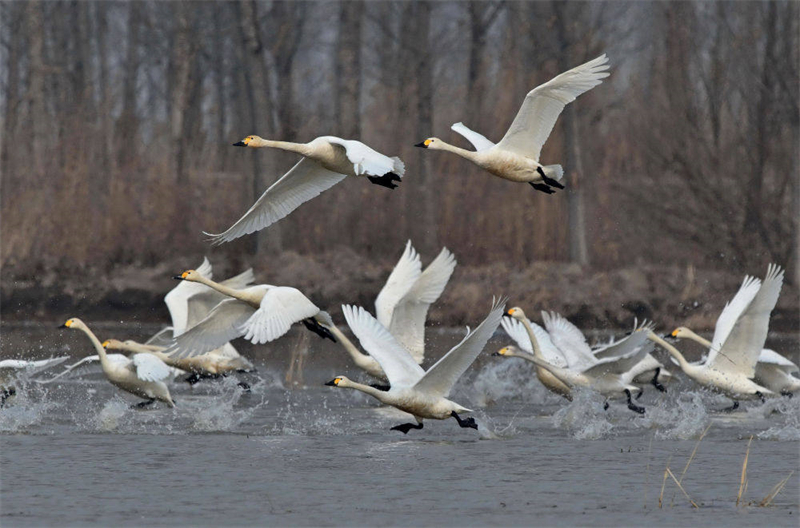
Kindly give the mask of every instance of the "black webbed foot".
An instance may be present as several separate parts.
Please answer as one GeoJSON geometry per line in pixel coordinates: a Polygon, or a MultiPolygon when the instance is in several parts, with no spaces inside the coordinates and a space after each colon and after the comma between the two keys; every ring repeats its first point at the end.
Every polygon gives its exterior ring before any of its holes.
{"type": "Polygon", "coordinates": [[[188,383],[193,386],[193,385],[197,383],[201,380],[200,376],[196,373],[192,373],[192,374],[184,379],[184,381],[188,383]]]}
{"type": "Polygon", "coordinates": [[[632,401],[632,396],[630,390],[626,389],[625,388],[625,392],[627,397],[628,408],[631,410],[640,414],[644,414],[646,408],[635,405],[632,401]]]}
{"type": "Polygon", "coordinates": [[[783,391],[782,389],[780,393],[783,397],[784,396],[791,399],[794,396],[793,393],[785,389],[783,391]]]}
{"type": "Polygon", "coordinates": [[[414,429],[423,429],[423,423],[414,424],[410,423],[406,423],[399,425],[390,428],[390,430],[396,430],[400,431],[404,434],[407,434],[409,430],[414,429]]]}
{"type": "Polygon", "coordinates": [[[541,170],[541,168],[539,168],[540,173],[542,177],[543,182],[549,186],[554,187],[559,189],[563,189],[565,188],[563,184],[562,184],[557,180],[548,177],[544,175],[544,174],[541,170]]]}
{"type": "Polygon", "coordinates": [[[389,391],[391,387],[390,385],[376,384],[370,384],[371,387],[381,391],[387,392],[389,391]]]}
{"type": "Polygon", "coordinates": [[[455,411],[452,411],[451,414],[457,421],[460,427],[465,428],[472,428],[477,430],[478,426],[473,417],[469,417],[463,420],[455,411]]]}
{"type": "Polygon", "coordinates": [[[155,403],[155,399],[150,399],[136,404],[131,408],[140,408],[138,409],[144,408],[155,403]]]}
{"type": "Polygon", "coordinates": [[[249,384],[245,382],[239,381],[237,384],[237,386],[241,388],[244,392],[251,392],[251,388],[249,384]]]}
{"type": "Polygon", "coordinates": [[[635,398],[638,401],[642,395],[644,391],[644,389],[642,388],[640,388],[635,398]]]}
{"type": "Polygon", "coordinates": [[[547,194],[553,194],[556,192],[555,191],[545,184],[539,184],[531,182],[528,183],[536,190],[547,194]]]}
{"type": "Polygon", "coordinates": [[[0,408],[3,408],[5,403],[7,399],[16,394],[16,389],[12,387],[10,388],[3,388],[0,394],[0,408]]]}
{"type": "Polygon", "coordinates": [[[666,388],[658,381],[658,376],[659,378],[661,368],[657,367],[655,371],[655,374],[651,381],[651,384],[658,390],[665,393],[667,392],[666,388]]]}
{"type": "Polygon", "coordinates": [[[730,407],[725,408],[720,411],[721,412],[729,413],[734,411],[738,409],[739,407],[739,403],[738,401],[734,401],[732,406],[730,407]]]}
{"type": "Polygon", "coordinates": [[[319,336],[323,339],[329,339],[335,343],[338,342],[337,341],[331,332],[317,321],[313,318],[309,318],[302,321],[305,327],[312,332],[319,336]]]}
{"type": "Polygon", "coordinates": [[[376,185],[382,186],[391,189],[397,188],[399,186],[395,182],[401,181],[401,178],[396,174],[391,172],[380,176],[369,176],[367,177],[370,182],[376,185]]]}
{"type": "Polygon", "coordinates": [[[609,406],[609,402],[607,401],[605,401],[603,405],[604,412],[606,410],[608,410],[609,406]]]}

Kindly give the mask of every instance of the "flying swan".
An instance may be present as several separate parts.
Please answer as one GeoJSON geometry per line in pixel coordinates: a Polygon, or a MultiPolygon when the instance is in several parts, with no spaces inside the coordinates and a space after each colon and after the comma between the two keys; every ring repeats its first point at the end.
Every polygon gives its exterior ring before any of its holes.
{"type": "Polygon", "coordinates": [[[349,176],[365,176],[374,184],[394,189],[404,174],[405,166],[399,158],[386,156],[355,140],[346,140],[331,136],[318,137],[309,143],[297,143],[267,140],[251,135],[232,145],[252,148],[271,147],[299,154],[304,157],[293,168],[266,190],[251,208],[231,227],[219,234],[204,233],[215,246],[265,228],[285,217],[302,204],[314,198],[349,176]]]}
{"type": "Polygon", "coordinates": [[[417,364],[409,353],[391,334],[385,327],[361,307],[342,306],[346,321],[363,346],[378,362],[389,380],[391,387],[387,392],[372,387],[354,382],[343,376],[338,376],[325,385],[355,389],[370,395],[387,405],[393,406],[414,416],[417,423],[406,423],[390,428],[407,434],[410,429],[423,429],[423,418],[442,420],[454,417],[461,428],[478,428],[474,418],[461,418],[458,413],[466,413],[470,410],[448,399],[449,393],[456,382],[478,356],[496,329],[502,316],[504,299],[494,303],[486,319],[426,372],[417,364]]]}
{"type": "Polygon", "coordinates": [[[475,147],[475,151],[466,150],[449,144],[433,136],[414,146],[428,149],[449,151],[467,159],[497,177],[516,182],[527,182],[536,190],[549,194],[555,193],[554,188],[565,188],[559,181],[563,176],[563,168],[559,165],[544,166],[539,163],[540,153],[564,107],[582,94],[601,83],[603,79],[609,76],[608,58],[604,55],[561,74],[544,84],[537,87],[528,93],[517,115],[505,135],[496,145],[482,135],[468,128],[460,122],[452,125],[451,129],[462,135],[475,147]]]}

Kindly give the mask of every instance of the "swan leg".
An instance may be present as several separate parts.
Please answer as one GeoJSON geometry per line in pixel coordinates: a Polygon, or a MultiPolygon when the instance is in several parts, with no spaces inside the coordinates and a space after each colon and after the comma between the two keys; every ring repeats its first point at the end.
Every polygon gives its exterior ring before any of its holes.
{"type": "Polygon", "coordinates": [[[15,388],[12,387],[8,388],[2,388],[2,391],[0,391],[0,408],[3,408],[5,403],[7,399],[16,394],[15,388]]]}
{"type": "Polygon", "coordinates": [[[657,367],[655,370],[655,374],[651,381],[651,384],[658,390],[665,393],[667,392],[665,387],[658,381],[658,378],[660,374],[661,367],[657,367]]]}
{"type": "Polygon", "coordinates": [[[609,409],[609,403],[606,399],[606,401],[604,401],[603,407],[604,411],[609,409]]]}
{"type": "Polygon", "coordinates": [[[391,189],[397,188],[399,186],[395,182],[401,181],[401,178],[396,174],[391,172],[380,176],[366,176],[371,183],[391,189]]]}
{"type": "Polygon", "coordinates": [[[644,389],[643,388],[639,388],[639,390],[635,398],[638,401],[642,395],[644,391],[644,389]]]}
{"type": "Polygon", "coordinates": [[[532,182],[528,182],[535,190],[548,194],[553,194],[556,192],[555,191],[545,184],[537,184],[532,182]]]}
{"type": "Polygon", "coordinates": [[[424,424],[420,422],[417,424],[407,423],[398,425],[389,429],[392,430],[396,430],[400,431],[404,434],[407,434],[410,429],[422,429],[424,424]]]}
{"type": "Polygon", "coordinates": [[[721,410],[721,412],[725,412],[727,413],[735,411],[739,406],[739,402],[735,400],[734,399],[733,405],[730,407],[725,408],[721,410]]]}
{"type": "Polygon", "coordinates": [[[192,374],[183,380],[193,386],[195,384],[203,380],[208,379],[217,379],[225,376],[220,374],[196,373],[192,374]]]}
{"type": "Polygon", "coordinates": [[[478,426],[473,417],[470,417],[463,419],[453,410],[450,415],[456,419],[460,427],[465,428],[472,428],[477,430],[478,426]]]}
{"type": "Polygon", "coordinates": [[[241,389],[245,392],[250,392],[251,390],[251,388],[249,384],[245,382],[241,381],[240,380],[237,384],[238,387],[243,388],[241,389]]]}
{"type": "Polygon", "coordinates": [[[559,189],[563,189],[565,188],[563,184],[556,180],[546,176],[541,166],[537,167],[537,171],[542,178],[543,182],[549,186],[558,188],[559,189]]]}
{"type": "Polygon", "coordinates": [[[155,403],[155,399],[151,398],[142,402],[140,402],[131,407],[135,408],[144,408],[155,403]]]}
{"type": "Polygon", "coordinates": [[[376,384],[370,384],[371,387],[381,391],[387,392],[389,391],[391,387],[390,385],[376,384]]]}
{"type": "Polygon", "coordinates": [[[640,414],[644,414],[646,408],[635,405],[632,401],[632,396],[630,390],[625,389],[626,397],[627,395],[628,408],[631,410],[640,414]]]}
{"type": "Polygon", "coordinates": [[[309,318],[302,321],[305,327],[312,332],[324,339],[327,338],[336,343],[337,341],[333,335],[328,329],[323,326],[313,318],[309,318]]]}
{"type": "Polygon", "coordinates": [[[780,393],[781,395],[791,399],[794,396],[793,393],[785,389],[784,389],[780,391],[780,393]]]}
{"type": "Polygon", "coordinates": [[[755,393],[760,399],[762,403],[766,403],[766,399],[763,394],[759,391],[755,391],[757,392],[755,393]]]}

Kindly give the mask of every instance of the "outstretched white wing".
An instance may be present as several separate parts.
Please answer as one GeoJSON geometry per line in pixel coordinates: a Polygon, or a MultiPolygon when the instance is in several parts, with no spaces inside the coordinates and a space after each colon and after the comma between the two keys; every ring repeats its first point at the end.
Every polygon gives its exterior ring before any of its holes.
{"type": "Polygon", "coordinates": [[[303,158],[288,172],[265,191],[252,207],[232,226],[222,233],[216,234],[203,232],[210,237],[211,244],[218,245],[265,228],[285,217],[302,204],[314,198],[346,178],[344,174],[336,173],[326,169],[316,162],[307,158],[303,158]]]}
{"type": "Polygon", "coordinates": [[[628,336],[614,344],[617,354],[601,358],[592,366],[584,370],[583,373],[589,376],[598,377],[608,374],[614,374],[618,375],[623,374],[629,371],[646,357],[653,349],[652,343],[648,342],[648,331],[653,327],[645,322],[628,336]]]}
{"type": "MultiPolygon", "coordinates": [[[[64,371],[46,380],[33,380],[40,384],[48,384],[64,376],[82,365],[100,361],[98,355],[91,355],[83,358],[75,363],[66,367],[64,371]]],[[[125,366],[129,364],[130,360],[125,355],[113,353],[111,354],[106,354],[108,360],[112,363],[121,366],[125,366]]]]}
{"type": "Polygon", "coordinates": [[[475,147],[476,151],[481,151],[486,150],[494,146],[494,143],[481,134],[470,129],[460,122],[451,125],[451,129],[464,137],[475,147]]]}
{"type": "Polygon", "coordinates": [[[354,335],[358,338],[361,345],[379,364],[393,388],[413,386],[425,373],[406,350],[402,347],[382,324],[361,307],[343,305],[342,309],[345,318],[354,335]]]}
{"type": "Polygon", "coordinates": [[[290,287],[283,287],[269,286],[261,301],[260,306],[244,324],[245,338],[256,344],[260,344],[272,341],[285,334],[293,324],[314,316],[321,310],[297,289],[290,287]]]}
{"type": "Polygon", "coordinates": [[[327,140],[330,144],[338,145],[344,148],[348,160],[353,163],[355,175],[360,175],[364,174],[372,176],[382,176],[389,173],[393,173],[402,178],[405,168],[403,163],[399,158],[386,156],[378,152],[361,142],[353,140],[346,140],[332,136],[325,136],[321,139],[327,140]]]}
{"type": "Polygon", "coordinates": [[[787,358],[770,349],[763,349],[760,354],[758,359],[758,363],[763,363],[775,366],[789,373],[795,372],[800,370],[797,364],[796,364],[787,358]]]}
{"type": "Polygon", "coordinates": [[[248,304],[236,299],[227,299],[218,304],[201,322],[175,338],[170,346],[163,352],[179,358],[197,356],[215,349],[244,334],[243,326],[256,310],[248,304]]]}
{"type": "MultiPolygon", "coordinates": [[[[568,365],[565,358],[560,351],[554,344],[545,330],[535,323],[530,321],[532,327],[541,353],[546,361],[551,364],[565,369],[568,365]]],[[[534,354],[533,347],[523,323],[515,319],[504,317],[501,321],[501,325],[508,335],[516,342],[520,349],[530,354],[534,354]]]]}
{"type": "Polygon", "coordinates": [[[147,353],[139,353],[132,356],[132,363],[135,368],[136,374],[138,378],[144,381],[159,381],[170,377],[171,373],[171,369],[160,359],[154,355],[147,353]]]}
{"type": "Polygon", "coordinates": [[[457,345],[453,348],[427,371],[414,387],[417,390],[434,396],[447,397],[456,382],[474,361],[486,345],[501,321],[505,304],[505,298],[493,303],[492,309],[488,315],[475,330],[471,332],[457,345]]]}
{"type": "MultiPolygon", "coordinates": [[[[175,331],[175,335],[181,335],[190,325],[186,322],[189,314],[187,303],[188,299],[193,295],[211,289],[202,284],[190,281],[179,281],[179,284],[166,294],[164,300],[170,313],[172,321],[172,325],[175,331]]],[[[213,277],[213,272],[212,267],[207,257],[204,257],[203,263],[195,270],[203,276],[211,280],[213,277]]]]}
{"type": "Polygon", "coordinates": [[[709,352],[708,361],[710,363],[723,345],[740,316],[749,305],[758,293],[761,287],[761,280],[757,278],[749,276],[745,276],[741,286],[735,295],[724,307],[717,320],[711,347],[709,352]]]}
{"type": "Polygon", "coordinates": [[[534,89],[528,93],[517,115],[503,138],[498,144],[499,148],[538,160],[542,147],[548,138],[560,114],[566,105],[582,94],[601,83],[603,79],[609,75],[608,71],[609,67],[607,58],[604,53],[602,56],[561,74],[534,89]]]}
{"type": "Polygon", "coordinates": [[[174,336],[173,327],[169,326],[163,328],[155,334],[145,341],[144,345],[159,347],[163,347],[165,348],[169,346],[174,336]]]}
{"type": "Polygon", "coordinates": [[[421,274],[421,262],[418,254],[409,240],[404,251],[399,260],[376,299],[375,304],[377,320],[388,329],[391,325],[393,312],[397,304],[412,287],[421,274]]]}
{"type": "MultiPolygon", "coordinates": [[[[187,299],[188,309],[187,328],[190,328],[198,323],[207,316],[210,311],[220,302],[229,298],[229,297],[209,287],[205,287],[205,290],[194,294],[187,299]]],[[[238,290],[242,290],[250,286],[254,280],[253,269],[249,269],[238,275],[221,282],[221,284],[227,287],[238,290]]],[[[181,331],[175,335],[180,335],[181,331]]]]}
{"type": "Polygon", "coordinates": [[[69,356],[61,356],[63,357],[58,357],[41,360],[23,360],[9,359],[0,361],[0,369],[7,370],[24,370],[26,374],[31,375],[45,369],[59,364],[67,360],[69,356]]]}
{"type": "Polygon", "coordinates": [[[419,364],[423,362],[425,343],[425,324],[429,307],[439,298],[447,284],[456,266],[456,258],[444,247],[440,253],[421,274],[411,288],[396,305],[393,312],[389,329],[391,333],[411,354],[415,361],[419,364]]]}
{"type": "Polygon", "coordinates": [[[555,345],[563,355],[567,362],[568,368],[579,371],[582,371],[594,364],[596,361],[595,357],[582,332],[574,325],[561,315],[555,312],[548,312],[542,311],[543,321],[547,332],[555,345]]]}
{"type": "Polygon", "coordinates": [[[784,272],[778,265],[770,264],[766,275],[757,294],[739,317],[730,333],[723,343],[717,354],[706,363],[712,368],[721,372],[741,374],[749,378],[753,377],[755,373],[755,367],[764,345],[768,333],[770,312],[774,309],[781,291],[784,276],[784,272]]]}

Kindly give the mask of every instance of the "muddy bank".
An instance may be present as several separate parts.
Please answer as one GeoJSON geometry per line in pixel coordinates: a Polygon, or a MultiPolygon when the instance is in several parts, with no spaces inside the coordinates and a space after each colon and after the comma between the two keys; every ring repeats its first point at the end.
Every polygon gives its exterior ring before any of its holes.
{"type": "MultiPolygon", "coordinates": [[[[542,309],[559,311],[582,328],[628,328],[635,317],[655,320],[663,330],[682,324],[701,330],[712,330],[720,311],[737,290],[743,277],[737,273],[663,266],[643,265],[609,271],[585,270],[575,265],[539,261],[523,268],[499,262],[487,266],[458,267],[442,297],[430,312],[430,323],[448,326],[474,324],[484,316],[494,295],[509,297],[509,305],[520,305],[538,321],[542,309]]],[[[159,322],[169,319],[162,297],[176,284],[170,277],[183,270],[199,265],[201,258],[176,258],[153,266],[128,265],[106,268],[92,268],[24,273],[16,270],[5,270],[0,285],[0,315],[6,320],[59,320],[68,316],[79,316],[88,320],[159,322]]],[[[319,306],[332,312],[336,320],[341,320],[341,303],[357,303],[372,309],[374,301],[397,257],[378,263],[347,249],[311,256],[287,252],[277,257],[231,262],[210,256],[218,280],[253,266],[258,282],[296,286],[319,306]]],[[[772,319],[771,330],[783,332],[798,331],[800,313],[797,287],[785,285],[772,319]]],[[[422,263],[427,264],[434,255],[426,255],[422,263]]]]}

